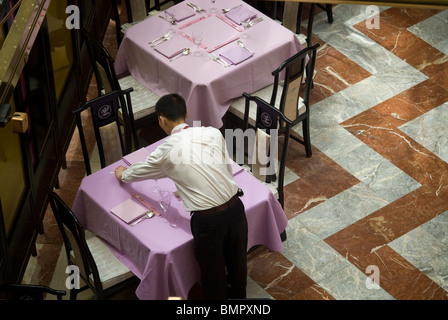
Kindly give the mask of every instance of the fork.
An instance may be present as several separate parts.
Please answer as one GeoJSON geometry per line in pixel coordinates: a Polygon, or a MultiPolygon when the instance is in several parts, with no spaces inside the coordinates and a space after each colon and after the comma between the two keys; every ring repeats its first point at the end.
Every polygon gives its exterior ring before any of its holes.
{"type": "Polygon", "coordinates": [[[154,43],[154,44],[151,45],[151,47],[154,47],[170,39],[171,35],[171,33],[170,33],[166,35],[165,35],[160,39],[159,40],[159,41],[154,43]]]}
{"type": "Polygon", "coordinates": [[[149,43],[150,45],[154,43],[163,39],[164,38],[169,36],[170,34],[170,32],[167,32],[166,34],[153,40],[150,42],[149,43]]]}
{"type": "Polygon", "coordinates": [[[185,3],[192,8],[195,12],[198,12],[205,11],[205,10],[194,4],[190,2],[185,3]]]}
{"type": "Polygon", "coordinates": [[[213,54],[212,53],[209,57],[211,60],[216,62],[220,64],[221,66],[226,67],[228,66],[224,64],[224,60],[223,62],[220,58],[219,60],[219,57],[213,54]]]}
{"type": "Polygon", "coordinates": [[[247,26],[249,28],[258,23],[262,21],[263,21],[263,17],[260,17],[254,20],[250,20],[247,26]]]}

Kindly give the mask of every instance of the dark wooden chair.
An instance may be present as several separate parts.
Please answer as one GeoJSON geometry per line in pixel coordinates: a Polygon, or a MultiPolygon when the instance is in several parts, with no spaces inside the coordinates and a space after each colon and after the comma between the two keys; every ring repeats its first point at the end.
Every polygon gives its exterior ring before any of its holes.
{"type": "Polygon", "coordinates": [[[70,300],[76,300],[78,293],[87,289],[91,289],[94,294],[95,299],[106,299],[123,290],[130,287],[134,288],[139,279],[123,264],[117,259],[102,240],[94,235],[87,237],[83,227],[75,215],[60,197],[53,191],[49,189],[48,192],[50,204],[54,215],[63,238],[68,266],[76,266],[80,273],[71,275],[75,281],[70,289],[70,300]],[[78,276],[85,286],[78,285],[76,280],[78,276]]]}
{"type": "Polygon", "coordinates": [[[87,176],[92,173],[91,159],[87,147],[87,143],[81,113],[86,110],[90,110],[91,117],[100,161],[101,168],[119,160],[125,155],[139,148],[138,136],[135,127],[132,112],[132,105],[130,93],[133,89],[131,88],[124,91],[114,91],[88,101],[80,108],[72,112],[75,116],[85,164],[87,176]],[[119,113],[120,109],[123,116],[123,119],[119,113]]]}
{"type": "Polygon", "coordinates": [[[147,88],[131,75],[118,77],[114,67],[114,60],[101,42],[96,39],[94,35],[84,29],[80,29],[87,48],[92,68],[93,69],[98,89],[98,96],[114,91],[123,90],[129,88],[134,88],[131,94],[133,105],[133,113],[136,129],[138,130],[152,123],[155,117],[155,105],[160,97],[155,93],[147,88]]]}
{"type": "Polygon", "coordinates": [[[32,300],[41,301],[45,299],[48,294],[56,296],[57,300],[62,300],[62,297],[66,295],[66,291],[62,290],[56,290],[46,286],[41,285],[23,284],[5,284],[0,287],[0,299],[13,300],[32,300]]]}
{"type": "MultiPolygon", "coordinates": [[[[304,145],[307,157],[312,157],[309,121],[310,113],[309,97],[314,71],[316,56],[316,51],[320,44],[313,45],[315,46],[305,48],[285,61],[275,70],[272,73],[274,80],[273,84],[251,94],[257,96],[266,101],[272,106],[276,108],[291,121],[293,127],[301,122],[302,125],[302,138],[295,135],[291,134],[292,139],[304,145]]],[[[234,99],[228,111],[242,120],[245,116],[244,110],[245,103],[245,97],[234,99]]],[[[255,125],[256,114],[252,112],[248,117],[249,124],[255,125]]],[[[280,126],[284,125],[280,122],[280,126]]]]}
{"type": "Polygon", "coordinates": [[[333,23],[332,5],[330,4],[310,3],[309,8],[308,15],[306,16],[307,20],[307,32],[305,36],[301,32],[301,27],[302,19],[305,13],[303,9],[304,7],[304,3],[300,1],[298,8],[297,20],[296,25],[296,33],[300,36],[298,36],[301,41],[302,45],[305,45],[311,48],[312,44],[312,33],[316,6],[327,12],[327,18],[329,23],[333,23]]]}

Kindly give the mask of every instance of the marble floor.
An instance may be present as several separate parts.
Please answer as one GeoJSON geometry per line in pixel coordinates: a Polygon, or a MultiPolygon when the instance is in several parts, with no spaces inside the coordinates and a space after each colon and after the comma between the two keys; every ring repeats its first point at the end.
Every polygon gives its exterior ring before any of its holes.
{"type": "MultiPolygon", "coordinates": [[[[313,29],[314,41],[320,43],[316,65],[317,72],[311,96],[311,133],[313,156],[306,159],[302,145],[290,143],[287,166],[299,177],[285,186],[285,211],[288,218],[287,235],[283,252],[271,252],[263,246],[249,253],[248,263],[248,297],[284,300],[431,300],[448,300],[448,126],[448,11],[387,7],[379,7],[379,28],[372,28],[371,12],[361,5],[338,5],[334,7],[334,23],[329,25],[324,13],[317,13],[313,29]]],[[[23,282],[50,284],[62,244],[52,213],[48,211],[45,218],[45,233],[37,238],[38,255],[31,260],[23,282]]],[[[60,172],[60,194],[70,205],[85,172],[76,132],[67,156],[68,168],[60,172]]],[[[113,53],[117,51],[112,28],[104,40],[113,53]]]]}

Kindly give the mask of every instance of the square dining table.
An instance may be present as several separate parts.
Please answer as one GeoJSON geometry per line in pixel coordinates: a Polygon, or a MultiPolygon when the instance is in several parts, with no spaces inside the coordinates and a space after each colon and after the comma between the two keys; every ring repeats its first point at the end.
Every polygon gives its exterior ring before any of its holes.
{"type": "Polygon", "coordinates": [[[234,99],[241,97],[243,92],[252,93],[273,83],[272,71],[278,68],[282,62],[302,49],[301,45],[294,33],[243,1],[239,0],[219,0],[212,4],[210,0],[195,0],[191,2],[208,11],[212,6],[220,9],[217,13],[203,12],[196,12],[183,1],[165,11],[174,10],[174,17],[179,19],[175,26],[176,33],[166,41],[153,47],[148,43],[166,34],[171,25],[164,18],[164,12],[145,19],[127,30],[119,48],[115,61],[115,68],[118,75],[128,72],[146,87],[161,96],[170,93],[179,93],[186,101],[189,114],[187,121],[190,126],[195,121],[200,121],[202,125],[221,128],[223,124],[222,119],[234,99]],[[253,52],[249,58],[227,68],[210,59],[210,55],[221,56],[238,47],[237,40],[241,40],[245,46],[253,52]],[[247,29],[248,39],[242,39],[243,30],[237,12],[243,9],[251,11],[253,19],[264,18],[260,22],[247,29]],[[190,48],[190,54],[171,61],[168,57],[156,50],[168,45],[176,52],[185,48],[190,48]],[[203,32],[202,49],[203,54],[200,58],[191,53],[196,50],[197,46],[193,41],[193,32],[198,30],[203,32]],[[225,8],[236,8],[226,13],[221,11],[225,8]]]}
{"type": "MultiPolygon", "coordinates": [[[[173,195],[169,213],[177,215],[177,227],[172,227],[166,220],[158,202],[158,193],[154,191],[156,184],[155,180],[147,180],[125,184],[117,180],[114,173],[115,168],[120,165],[127,166],[126,159],[131,157],[136,161],[144,161],[147,155],[163,142],[162,140],[136,151],[127,157],[84,178],[76,195],[72,210],[84,227],[102,239],[119,260],[127,266],[141,281],[136,291],[137,298],[144,300],[164,300],[171,296],[176,296],[187,299],[189,291],[195,283],[200,283],[200,269],[194,255],[194,245],[190,227],[190,213],[185,211],[181,200],[173,195]],[[161,214],[145,220],[133,226],[124,222],[110,210],[130,199],[141,205],[134,197],[134,193],[139,195],[161,214]]],[[[248,223],[248,250],[256,245],[264,245],[272,251],[281,251],[283,247],[280,235],[286,228],[287,218],[279,202],[267,187],[236,163],[232,162],[234,180],[245,193],[241,198],[244,205],[248,223]]],[[[157,189],[175,192],[176,188],[172,180],[165,178],[157,180],[157,189]]]]}

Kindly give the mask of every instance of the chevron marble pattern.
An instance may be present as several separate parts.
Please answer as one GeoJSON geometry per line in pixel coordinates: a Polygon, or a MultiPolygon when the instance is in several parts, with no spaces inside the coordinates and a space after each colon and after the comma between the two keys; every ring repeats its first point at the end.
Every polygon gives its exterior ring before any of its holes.
{"type": "Polygon", "coordinates": [[[441,11],[380,7],[379,29],[369,29],[366,21],[371,15],[364,6],[340,5],[334,7],[334,24],[328,24],[324,12],[316,16],[313,30],[315,42],[321,43],[316,64],[317,73],[312,94],[311,122],[313,158],[305,158],[302,146],[291,144],[287,166],[300,177],[285,188],[285,210],[289,220],[284,251],[280,253],[261,248],[249,255],[249,276],[269,297],[275,299],[448,299],[448,130],[446,126],[448,115],[448,11],[441,11]]]}
{"type": "MultiPolygon", "coordinates": [[[[249,253],[248,266],[248,297],[282,300],[448,300],[448,15],[448,11],[387,7],[379,7],[379,29],[370,29],[371,13],[362,5],[338,5],[333,7],[334,23],[329,25],[323,12],[316,12],[312,41],[320,43],[316,65],[317,72],[311,97],[311,133],[313,156],[306,159],[303,146],[294,142],[290,143],[287,166],[296,178],[285,187],[285,211],[288,218],[287,235],[283,252],[272,252],[262,246],[249,253]]],[[[38,256],[32,259],[24,281],[50,284],[61,246],[61,240],[49,210],[45,220],[47,233],[37,238],[38,256]]],[[[60,195],[70,204],[85,172],[76,135],[67,156],[68,168],[60,173],[60,195]]],[[[106,45],[116,43],[111,28],[105,40],[106,45]]]]}

